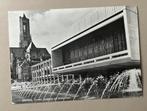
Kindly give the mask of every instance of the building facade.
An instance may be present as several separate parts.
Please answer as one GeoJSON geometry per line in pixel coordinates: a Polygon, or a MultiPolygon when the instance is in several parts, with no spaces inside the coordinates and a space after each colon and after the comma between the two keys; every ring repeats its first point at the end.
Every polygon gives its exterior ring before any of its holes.
{"type": "Polygon", "coordinates": [[[49,60],[46,60],[31,66],[32,80],[32,82],[40,84],[49,84],[47,83],[52,84],[56,84],[66,82],[72,82],[75,78],[74,74],[69,74],[65,75],[61,74],[60,76],[60,74],[52,73],[52,68],[51,59],[47,59],[49,60]]]}
{"type": "Polygon", "coordinates": [[[19,47],[10,47],[10,63],[11,73],[11,77],[13,80],[22,81],[31,81],[32,79],[31,70],[31,66],[40,62],[46,60],[50,58],[50,55],[46,48],[40,48],[36,47],[32,40],[30,32],[30,28],[29,19],[24,15],[22,15],[24,16],[19,18],[20,22],[20,38],[19,47]]]}
{"type": "Polygon", "coordinates": [[[43,82],[48,82],[49,80],[49,75],[50,77],[52,73],[51,64],[51,59],[47,59],[49,60],[46,60],[31,66],[32,77],[32,81],[34,82],[45,83],[43,82]]]}
{"type": "Polygon", "coordinates": [[[136,67],[140,67],[140,62],[139,41],[138,26],[137,15],[137,11],[128,7],[123,6],[125,7],[113,7],[103,8],[100,10],[95,10],[95,12],[91,13],[88,19],[88,17],[83,18],[79,23],[82,23],[80,24],[76,24],[74,28],[73,29],[73,35],[68,39],[52,47],[52,55],[53,69],[53,73],[61,73],[82,72],[93,70],[91,71],[98,70],[102,70],[114,68],[136,67]],[[80,31],[81,32],[78,32],[77,28],[77,26],[80,31]]]}

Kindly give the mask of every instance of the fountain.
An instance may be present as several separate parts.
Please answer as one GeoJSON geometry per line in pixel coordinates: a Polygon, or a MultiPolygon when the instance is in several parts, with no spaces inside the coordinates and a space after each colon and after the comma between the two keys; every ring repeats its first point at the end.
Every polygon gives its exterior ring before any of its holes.
{"type": "Polygon", "coordinates": [[[123,96],[122,97],[128,96],[132,96],[141,95],[142,93],[142,88],[141,77],[141,73],[140,69],[131,69],[129,70],[124,71],[119,75],[118,75],[115,77],[111,79],[110,80],[107,84],[106,87],[103,92],[101,98],[117,97],[123,96]]]}
{"type": "Polygon", "coordinates": [[[75,95],[73,99],[74,100],[78,97],[79,98],[80,96],[80,100],[81,99],[85,97],[84,95],[86,95],[88,91],[88,90],[93,83],[93,79],[91,78],[87,78],[89,77],[85,78],[83,82],[82,81],[82,85],[81,83],[80,86],[75,95]]]}
{"type": "Polygon", "coordinates": [[[39,86],[36,91],[35,94],[36,92],[34,99],[37,99],[39,95],[40,92],[41,94],[40,88],[41,90],[41,86],[39,86]]]}
{"type": "Polygon", "coordinates": [[[86,93],[85,99],[88,99],[90,96],[90,99],[93,98],[91,99],[96,98],[97,98],[98,94],[102,91],[100,90],[104,88],[101,87],[104,87],[106,83],[105,82],[104,77],[101,75],[99,75],[96,79],[92,81],[92,84],[88,90],[87,95],[86,93]],[[92,95],[90,95],[90,94],[91,94],[92,95]],[[94,97],[91,97],[92,96],[94,97]]]}
{"type": "Polygon", "coordinates": [[[33,100],[34,100],[36,91],[37,90],[37,86],[35,86],[33,90],[32,94],[30,98],[33,100]]]}
{"type": "Polygon", "coordinates": [[[45,92],[47,88],[47,86],[44,86],[44,88],[41,93],[39,97],[39,99],[42,99],[42,101],[44,96],[42,95],[45,95],[45,92]]]}
{"type": "Polygon", "coordinates": [[[102,93],[101,98],[102,99],[106,91],[110,84],[110,80],[106,85],[106,86],[102,93]]]}
{"type": "Polygon", "coordinates": [[[60,89],[55,99],[56,102],[61,92],[67,83],[66,81],[60,89]]]}
{"type": "Polygon", "coordinates": [[[47,86],[47,89],[45,94],[43,98],[43,100],[47,99],[48,97],[47,96],[49,91],[50,93],[51,88],[51,84],[50,86],[47,86]]]}
{"type": "Polygon", "coordinates": [[[77,81],[74,80],[67,91],[63,100],[64,101],[67,97],[69,92],[75,83],[77,81]]]}
{"type": "Polygon", "coordinates": [[[54,93],[55,90],[58,86],[56,84],[52,91],[50,97],[49,101],[50,100],[51,100],[55,99],[53,98],[52,97],[55,92],[54,93]]]}
{"type": "Polygon", "coordinates": [[[110,76],[111,77],[105,77],[99,74],[98,75],[97,77],[91,77],[83,78],[83,80],[80,79],[82,78],[73,79],[56,83],[42,84],[38,84],[33,83],[30,87],[24,87],[21,89],[19,89],[15,90],[16,94],[23,98],[24,100],[28,100],[30,99],[33,101],[59,101],[64,100],[62,101],[68,100],[87,99],[92,99],[101,98],[101,99],[105,98],[124,97],[137,96],[141,96],[142,94],[142,89],[141,70],[139,69],[130,69],[128,70],[122,71],[110,76]],[[110,78],[109,80],[107,79],[110,78]]]}
{"type": "Polygon", "coordinates": [[[35,98],[35,99],[40,100],[42,99],[40,97],[44,91],[45,86],[43,85],[39,87],[41,88],[38,89],[38,93],[36,97],[35,98]]]}

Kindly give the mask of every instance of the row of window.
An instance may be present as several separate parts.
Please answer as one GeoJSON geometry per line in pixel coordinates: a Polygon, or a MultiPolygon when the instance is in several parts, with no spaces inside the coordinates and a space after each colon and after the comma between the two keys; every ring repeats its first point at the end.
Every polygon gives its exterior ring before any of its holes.
{"type": "Polygon", "coordinates": [[[46,67],[51,67],[51,60],[50,59],[46,61],[44,61],[33,66],[32,66],[31,70],[33,71],[46,67]]]}
{"type": "Polygon", "coordinates": [[[42,77],[33,77],[33,81],[36,82],[38,81],[43,82],[53,82],[51,83],[58,82],[62,82],[68,80],[73,80],[74,76],[75,75],[61,75],[63,76],[56,75],[58,76],[54,76],[42,77]]]}
{"type": "Polygon", "coordinates": [[[123,18],[120,18],[114,22],[107,25],[101,28],[96,30],[97,31],[92,32],[77,40],[63,47],[62,52],[63,50],[63,59],[64,65],[71,63],[80,61],[88,59],[105,55],[121,51],[126,50],[126,42],[124,26],[123,18]]]}
{"type": "Polygon", "coordinates": [[[39,77],[46,75],[52,74],[51,73],[51,60],[50,59],[45,61],[44,61],[40,63],[36,64],[31,67],[32,77],[32,78],[39,77]]]}
{"type": "Polygon", "coordinates": [[[47,70],[38,71],[34,72],[33,70],[32,76],[35,77],[39,77],[44,75],[48,75],[51,74],[50,69],[45,69],[47,70]]]}

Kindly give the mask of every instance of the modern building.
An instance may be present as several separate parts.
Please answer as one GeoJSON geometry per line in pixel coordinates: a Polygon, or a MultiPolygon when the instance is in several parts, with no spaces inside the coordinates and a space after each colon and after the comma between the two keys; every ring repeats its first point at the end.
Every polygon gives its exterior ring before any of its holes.
{"type": "Polygon", "coordinates": [[[54,84],[61,83],[65,81],[68,82],[66,81],[74,80],[74,75],[72,74],[64,75],[60,74],[62,75],[57,74],[53,74],[52,72],[52,68],[51,59],[47,59],[49,60],[46,60],[31,66],[32,80],[32,82],[42,84],[48,84],[46,83],[54,84]]]}
{"type": "Polygon", "coordinates": [[[140,67],[140,62],[139,41],[138,26],[137,15],[137,10],[129,7],[122,6],[124,7],[113,7],[99,8],[94,10],[96,11],[91,12],[84,17],[79,21],[76,21],[75,25],[73,26],[72,31],[73,32],[69,38],[60,43],[55,45],[51,50],[52,54],[53,73],[57,73],[61,74],[68,73],[77,73],[89,71],[104,70],[108,69],[117,68],[122,69],[120,68],[136,67],[140,67]]]}
{"type": "Polygon", "coordinates": [[[46,60],[31,66],[32,77],[32,81],[34,82],[45,83],[43,82],[48,82],[49,81],[49,77],[47,76],[51,76],[52,72],[51,65],[51,59],[47,59],[49,60],[46,60]]]}
{"type": "Polygon", "coordinates": [[[30,30],[29,19],[24,15],[22,15],[24,16],[19,18],[20,22],[20,38],[19,47],[10,47],[10,60],[11,74],[11,78],[15,80],[22,81],[31,81],[32,79],[31,71],[30,67],[33,65],[45,60],[50,59],[50,55],[46,48],[39,48],[35,46],[33,42],[31,37],[30,30]]]}

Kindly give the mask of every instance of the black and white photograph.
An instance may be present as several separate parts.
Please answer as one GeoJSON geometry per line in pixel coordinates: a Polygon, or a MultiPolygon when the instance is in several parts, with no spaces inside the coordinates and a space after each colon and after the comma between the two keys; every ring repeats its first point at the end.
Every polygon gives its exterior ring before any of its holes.
{"type": "Polygon", "coordinates": [[[53,102],[85,100],[95,100],[106,99],[143,97],[143,75],[141,69],[141,63],[138,18],[138,11],[136,6],[106,6],[104,7],[71,8],[60,9],[38,10],[23,10],[9,11],[8,16],[10,59],[10,69],[11,73],[10,78],[11,87],[12,104],[47,102],[53,102]]]}

